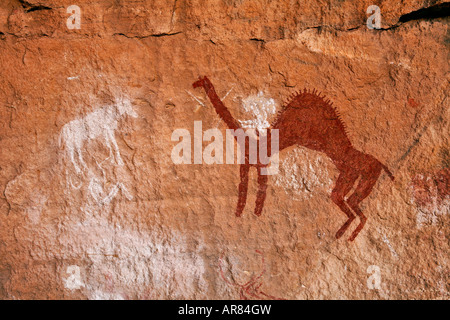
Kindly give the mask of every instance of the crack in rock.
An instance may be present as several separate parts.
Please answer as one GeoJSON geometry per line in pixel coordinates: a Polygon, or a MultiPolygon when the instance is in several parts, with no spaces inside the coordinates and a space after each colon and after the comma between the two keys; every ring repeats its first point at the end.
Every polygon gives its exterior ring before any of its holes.
{"type": "Polygon", "coordinates": [[[124,33],[114,33],[113,36],[122,36],[131,39],[144,39],[152,37],[160,37],[173,36],[184,33],[180,31],[179,32],[169,33],[163,33],[153,34],[142,36],[131,36],[124,33]]]}
{"type": "Polygon", "coordinates": [[[399,22],[403,23],[416,20],[435,19],[444,18],[450,16],[450,2],[446,2],[429,7],[420,9],[403,15],[399,18],[399,22]]]}
{"type": "Polygon", "coordinates": [[[37,11],[48,10],[52,10],[52,8],[50,7],[39,4],[32,4],[25,0],[19,0],[20,3],[25,10],[26,13],[37,11]]]}

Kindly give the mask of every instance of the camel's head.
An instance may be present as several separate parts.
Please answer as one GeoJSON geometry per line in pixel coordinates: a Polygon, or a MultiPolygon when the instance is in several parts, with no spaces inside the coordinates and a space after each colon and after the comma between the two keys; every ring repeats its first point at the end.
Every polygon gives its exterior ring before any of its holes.
{"type": "Polygon", "coordinates": [[[199,77],[199,81],[198,79],[197,81],[193,83],[193,86],[194,88],[203,87],[209,82],[209,80],[205,75],[202,79],[202,77],[199,77]]]}

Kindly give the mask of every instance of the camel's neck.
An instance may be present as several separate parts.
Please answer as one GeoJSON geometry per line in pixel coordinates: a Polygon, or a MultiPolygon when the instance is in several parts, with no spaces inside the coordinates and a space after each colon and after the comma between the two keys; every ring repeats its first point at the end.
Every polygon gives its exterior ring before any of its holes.
{"type": "Polygon", "coordinates": [[[206,92],[217,113],[230,129],[236,130],[240,128],[241,128],[237,121],[235,120],[227,108],[218,96],[215,90],[213,85],[210,83],[204,86],[206,92]]]}

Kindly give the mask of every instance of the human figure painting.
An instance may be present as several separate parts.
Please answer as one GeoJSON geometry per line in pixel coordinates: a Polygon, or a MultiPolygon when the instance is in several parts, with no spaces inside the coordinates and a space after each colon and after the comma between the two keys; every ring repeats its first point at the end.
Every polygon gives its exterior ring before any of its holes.
{"type": "MultiPolygon", "coordinates": [[[[305,89],[294,94],[282,107],[270,128],[279,130],[279,152],[291,146],[299,146],[320,152],[328,156],[339,171],[339,175],[331,194],[331,199],[346,216],[347,220],[335,234],[338,239],[343,235],[357,216],[360,222],[349,238],[349,241],[353,241],[364,227],[367,219],[358,205],[369,196],[383,169],[393,181],[394,177],[387,167],[374,157],[355,149],[348,137],[345,125],[341,119],[339,113],[332,105],[331,101],[326,99],[315,90],[310,91],[305,89]]],[[[268,165],[259,162],[252,164],[249,160],[249,140],[245,139],[245,162],[240,165],[240,179],[238,201],[235,215],[240,218],[245,207],[248,190],[248,181],[250,167],[256,167],[258,174],[258,189],[254,214],[258,216],[262,214],[267,189],[268,177],[260,171],[268,165]]],[[[218,96],[212,83],[207,77],[201,77],[192,84],[194,88],[202,87],[206,93],[217,113],[229,128],[235,130],[242,129],[239,123],[233,116],[218,96]]],[[[266,136],[270,137],[270,129],[266,136]]],[[[270,146],[266,147],[270,150],[270,146]]]]}

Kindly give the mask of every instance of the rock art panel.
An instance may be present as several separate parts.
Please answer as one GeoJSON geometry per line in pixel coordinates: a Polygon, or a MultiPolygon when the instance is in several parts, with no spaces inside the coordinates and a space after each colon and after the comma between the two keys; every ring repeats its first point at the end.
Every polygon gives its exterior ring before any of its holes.
{"type": "Polygon", "coordinates": [[[0,3],[0,299],[449,299],[449,151],[449,1],[390,0],[374,3],[359,0],[303,1],[218,0],[202,1],[163,0],[115,1],[6,0],[0,3]]]}
{"type": "MultiPolygon", "coordinates": [[[[348,218],[342,227],[336,232],[336,238],[340,238],[358,215],[360,222],[348,240],[353,241],[365,225],[367,219],[359,207],[360,203],[370,194],[382,171],[386,172],[392,181],[394,177],[387,167],[372,156],[361,152],[353,147],[347,135],[345,126],[339,116],[339,112],[333,107],[331,102],[315,90],[304,90],[292,95],[289,102],[282,106],[271,128],[280,131],[277,152],[292,146],[302,146],[326,154],[333,162],[340,174],[331,195],[332,200],[348,218]],[[346,200],[348,193],[353,190],[346,200]]],[[[266,196],[267,178],[261,171],[261,167],[266,166],[260,162],[252,165],[250,161],[250,141],[245,139],[245,164],[241,165],[240,171],[239,198],[235,216],[241,216],[247,200],[249,168],[254,165],[258,171],[258,182],[259,188],[256,201],[255,215],[260,216],[262,212],[266,196]]],[[[194,88],[203,87],[221,119],[226,123],[230,130],[238,130],[242,128],[219,98],[211,82],[206,76],[193,83],[194,88]]],[[[271,148],[267,146],[268,154],[272,155],[271,148]]],[[[266,135],[271,136],[270,130],[266,135]]]]}

